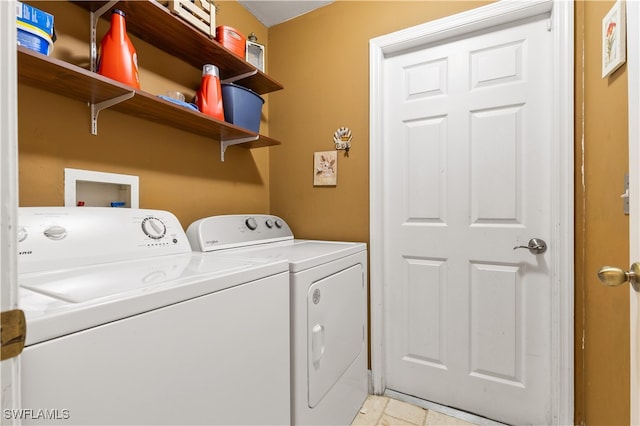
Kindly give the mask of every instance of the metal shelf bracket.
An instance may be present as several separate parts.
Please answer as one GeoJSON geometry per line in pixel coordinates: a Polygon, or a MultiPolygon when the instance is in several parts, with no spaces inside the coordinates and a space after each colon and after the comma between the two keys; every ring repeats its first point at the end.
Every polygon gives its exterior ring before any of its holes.
{"type": "Polygon", "coordinates": [[[132,91],[119,96],[102,102],[90,104],[91,110],[91,131],[92,135],[97,135],[97,126],[98,116],[101,111],[131,98],[135,95],[135,91],[132,91]]]}
{"type": "Polygon", "coordinates": [[[226,141],[220,141],[221,155],[221,161],[224,162],[224,156],[226,149],[230,146],[258,140],[259,139],[259,135],[248,137],[244,138],[240,138],[226,141]]]}
{"type": "Polygon", "coordinates": [[[257,74],[257,69],[246,73],[235,76],[222,80],[222,83],[232,83],[236,81],[242,80],[242,79],[250,77],[257,74]]]}
{"type": "Polygon", "coordinates": [[[111,0],[95,11],[90,12],[90,29],[91,35],[90,46],[91,72],[97,72],[97,36],[96,32],[97,26],[98,21],[102,15],[108,11],[113,6],[118,3],[118,0],[111,0]]]}

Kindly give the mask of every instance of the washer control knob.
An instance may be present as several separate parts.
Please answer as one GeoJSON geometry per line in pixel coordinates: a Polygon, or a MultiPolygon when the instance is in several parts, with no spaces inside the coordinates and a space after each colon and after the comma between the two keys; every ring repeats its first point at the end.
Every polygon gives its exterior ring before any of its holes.
{"type": "Polygon", "coordinates": [[[280,219],[276,219],[275,222],[275,226],[278,228],[282,228],[283,224],[281,220],[280,219]]]}
{"type": "Polygon", "coordinates": [[[52,240],[60,240],[64,239],[67,235],[67,229],[62,226],[57,225],[53,225],[48,227],[44,230],[44,235],[48,238],[52,240]]]}
{"type": "Polygon", "coordinates": [[[159,219],[155,217],[146,217],[142,222],[142,229],[145,234],[150,238],[155,239],[160,239],[164,237],[166,233],[166,225],[159,219]]]}
{"type": "Polygon", "coordinates": [[[255,218],[253,217],[249,217],[251,218],[247,218],[245,221],[246,226],[252,231],[257,229],[258,225],[258,224],[255,218]]]}
{"type": "Polygon", "coordinates": [[[23,227],[22,226],[18,229],[17,236],[17,241],[20,242],[24,241],[28,236],[28,234],[27,230],[23,227]]]}
{"type": "Polygon", "coordinates": [[[274,221],[271,219],[267,219],[265,223],[267,227],[271,229],[274,225],[274,221]]]}

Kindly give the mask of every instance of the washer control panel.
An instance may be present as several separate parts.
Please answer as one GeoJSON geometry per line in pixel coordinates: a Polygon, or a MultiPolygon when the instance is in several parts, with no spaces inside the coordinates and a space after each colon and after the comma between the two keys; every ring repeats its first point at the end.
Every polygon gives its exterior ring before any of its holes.
{"type": "Polygon", "coordinates": [[[196,221],[187,228],[187,236],[193,250],[205,252],[279,241],[293,240],[293,234],[287,223],[279,216],[256,214],[254,215],[224,215],[207,217],[196,221]]]}
{"type": "Polygon", "coordinates": [[[157,210],[99,207],[19,207],[17,238],[18,242],[18,263],[21,273],[57,269],[71,266],[75,267],[110,262],[140,259],[148,257],[192,252],[183,229],[177,218],[170,212],[157,210]]]}

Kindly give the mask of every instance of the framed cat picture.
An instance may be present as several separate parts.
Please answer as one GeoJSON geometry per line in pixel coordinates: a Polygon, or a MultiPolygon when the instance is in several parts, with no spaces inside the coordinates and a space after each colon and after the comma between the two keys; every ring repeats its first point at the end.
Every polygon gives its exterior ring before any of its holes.
{"type": "Polygon", "coordinates": [[[335,186],[337,182],[337,151],[326,151],[322,152],[314,152],[314,186],[335,186]]]}

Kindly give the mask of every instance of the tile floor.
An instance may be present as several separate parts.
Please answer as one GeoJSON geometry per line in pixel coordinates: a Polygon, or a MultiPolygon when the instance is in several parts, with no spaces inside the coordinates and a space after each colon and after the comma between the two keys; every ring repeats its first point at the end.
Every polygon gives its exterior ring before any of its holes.
{"type": "Polygon", "coordinates": [[[421,407],[384,396],[370,395],[363,405],[359,413],[352,423],[352,426],[430,426],[435,425],[458,426],[472,426],[475,424],[430,409],[428,410],[421,407]]]}

